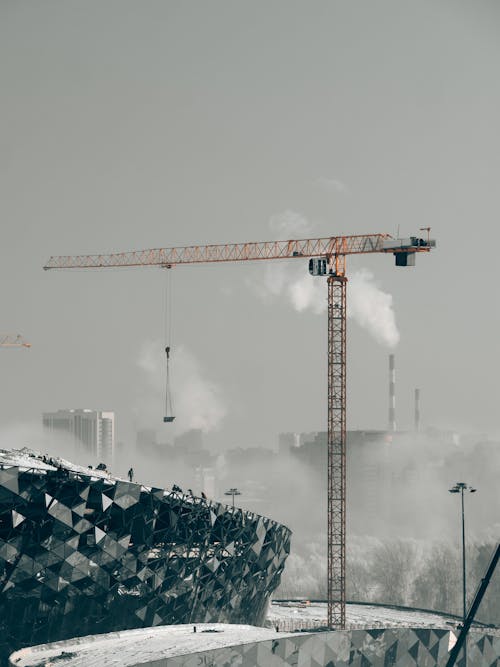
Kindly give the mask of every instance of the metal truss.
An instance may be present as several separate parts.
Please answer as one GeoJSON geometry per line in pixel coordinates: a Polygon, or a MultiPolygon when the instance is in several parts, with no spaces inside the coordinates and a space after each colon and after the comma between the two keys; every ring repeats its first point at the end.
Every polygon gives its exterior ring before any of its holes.
{"type": "Polygon", "coordinates": [[[391,237],[386,234],[359,235],[295,240],[209,245],[199,245],[179,247],[151,249],[109,254],[66,256],[52,256],[43,269],[80,268],[103,268],[141,266],[170,266],[181,264],[223,262],[320,257],[327,256],[383,252],[384,241],[391,237]]]}
{"type": "Polygon", "coordinates": [[[328,578],[328,628],[345,629],[346,613],[345,541],[346,533],[346,293],[347,277],[331,274],[328,278],[328,555],[327,560],[328,578]]]}

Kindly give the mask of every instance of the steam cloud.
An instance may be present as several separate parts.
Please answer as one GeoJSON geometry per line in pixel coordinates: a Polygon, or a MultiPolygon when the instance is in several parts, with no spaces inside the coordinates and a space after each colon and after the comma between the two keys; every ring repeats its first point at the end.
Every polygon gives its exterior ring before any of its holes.
{"type": "Polygon", "coordinates": [[[343,182],[338,179],[326,177],[320,177],[317,182],[323,188],[328,191],[342,194],[349,193],[349,189],[343,182]]]}
{"type": "Polygon", "coordinates": [[[269,221],[269,225],[271,230],[279,240],[285,240],[291,238],[300,238],[307,237],[311,232],[313,225],[304,217],[295,211],[287,210],[282,213],[272,216],[269,221]]]}
{"type": "MultiPolygon", "coordinates": [[[[360,269],[349,276],[349,297],[347,301],[347,315],[352,318],[372,335],[376,341],[388,347],[394,347],[399,341],[399,333],[396,324],[392,295],[385,292],[375,282],[373,274],[368,269],[360,269]]],[[[327,309],[327,295],[324,281],[310,275],[303,263],[298,265],[284,262],[265,266],[266,270],[249,284],[255,293],[264,300],[269,300],[283,295],[297,312],[310,311],[316,314],[322,314],[327,309]]],[[[270,228],[282,238],[292,238],[298,235],[303,236],[311,233],[312,225],[304,218],[291,210],[270,219],[270,228]]]]}
{"type": "MultiPolygon", "coordinates": [[[[181,345],[174,350],[171,357],[171,379],[174,413],[176,418],[172,429],[176,435],[191,429],[198,429],[208,432],[218,427],[226,414],[226,410],[220,389],[216,384],[204,377],[198,361],[186,347],[181,345]]],[[[138,361],[138,366],[143,372],[146,383],[143,393],[138,400],[135,412],[139,425],[147,425],[156,424],[164,411],[165,391],[165,357],[161,343],[157,341],[149,341],[143,344],[138,361]]]]}
{"type": "Polygon", "coordinates": [[[348,315],[354,319],[359,325],[368,330],[373,337],[380,343],[389,347],[394,347],[399,341],[400,336],[396,324],[391,295],[381,290],[375,282],[373,274],[366,269],[361,269],[350,276],[349,282],[348,315]]]}

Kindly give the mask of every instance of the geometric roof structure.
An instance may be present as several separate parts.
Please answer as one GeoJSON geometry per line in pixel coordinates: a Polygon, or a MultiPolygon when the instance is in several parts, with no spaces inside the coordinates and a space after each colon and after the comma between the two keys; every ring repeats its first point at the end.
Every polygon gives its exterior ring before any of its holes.
{"type": "Polygon", "coordinates": [[[48,459],[30,451],[12,452],[0,450],[0,656],[5,657],[16,648],[79,636],[127,629],[197,622],[215,622],[257,624],[263,623],[268,597],[278,585],[290,547],[290,530],[271,519],[205,499],[113,478],[106,472],[74,466],[63,461],[48,459]]]}

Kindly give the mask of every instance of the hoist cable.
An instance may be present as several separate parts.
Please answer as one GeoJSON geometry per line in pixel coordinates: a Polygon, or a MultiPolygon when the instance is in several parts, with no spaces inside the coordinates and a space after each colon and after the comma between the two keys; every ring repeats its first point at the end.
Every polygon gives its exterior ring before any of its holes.
{"type": "Polygon", "coordinates": [[[165,416],[164,421],[173,421],[173,410],[172,397],[170,383],[170,353],[172,344],[173,324],[172,320],[173,304],[173,285],[171,269],[167,268],[165,291],[164,314],[164,328],[165,342],[166,364],[165,406],[165,416]]]}

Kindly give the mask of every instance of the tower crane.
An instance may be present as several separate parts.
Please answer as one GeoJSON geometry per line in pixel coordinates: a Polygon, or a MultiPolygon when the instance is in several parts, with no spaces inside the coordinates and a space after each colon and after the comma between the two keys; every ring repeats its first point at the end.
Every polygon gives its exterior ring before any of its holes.
{"type": "Polygon", "coordinates": [[[312,275],[325,277],[327,282],[328,300],[328,494],[327,505],[328,525],[327,538],[328,628],[344,629],[346,620],[346,457],[346,293],[347,279],[345,271],[346,255],[386,253],[394,254],[396,266],[414,266],[416,253],[431,251],[436,242],[429,238],[430,229],[426,228],[426,239],[415,236],[404,239],[396,239],[384,233],[309,239],[175,247],[107,254],[51,257],[43,269],[102,268],[156,266],[168,268],[178,265],[284,259],[309,259],[309,271],[312,275]]]}
{"type": "Polygon", "coordinates": [[[31,344],[25,341],[20,334],[6,334],[0,333],[0,347],[21,347],[30,348],[31,344]]]}

